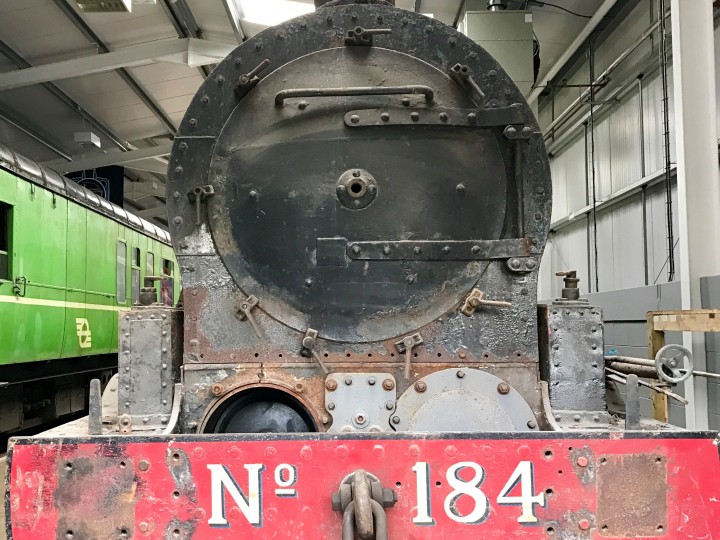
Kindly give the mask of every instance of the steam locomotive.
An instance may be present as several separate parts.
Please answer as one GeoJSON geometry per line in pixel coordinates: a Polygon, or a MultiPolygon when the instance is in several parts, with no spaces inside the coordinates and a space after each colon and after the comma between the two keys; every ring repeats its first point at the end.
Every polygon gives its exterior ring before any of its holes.
{"type": "Polygon", "coordinates": [[[14,440],[10,453],[8,519],[11,538],[233,538],[243,535],[279,538],[710,538],[720,530],[720,463],[715,433],[683,431],[653,420],[613,416],[607,411],[602,311],[579,297],[575,275],[568,273],[562,299],[537,306],[537,275],[551,217],[551,182],[548,160],[539,127],[524,98],[500,65],[476,43],[441,23],[378,0],[334,0],[311,14],[263,32],[241,45],[216,68],[197,93],[175,138],[169,169],[168,214],[184,287],[182,309],[156,305],[150,282],[141,295],[144,304],[121,317],[117,403],[93,390],[88,421],[39,438],[14,440]]]}

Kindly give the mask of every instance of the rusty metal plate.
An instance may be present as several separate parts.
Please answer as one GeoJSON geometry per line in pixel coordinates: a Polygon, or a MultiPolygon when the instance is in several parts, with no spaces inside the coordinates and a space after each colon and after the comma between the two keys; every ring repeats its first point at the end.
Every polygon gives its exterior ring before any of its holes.
{"type": "Polygon", "coordinates": [[[664,456],[659,454],[603,455],[597,461],[597,525],[601,535],[611,537],[653,537],[664,536],[667,530],[667,499],[669,487],[667,480],[667,462],[664,456]]]}
{"type": "Polygon", "coordinates": [[[23,438],[13,441],[8,452],[8,487],[6,513],[10,540],[63,539],[123,539],[222,540],[248,537],[310,539],[341,538],[342,515],[330,504],[346,476],[362,468],[397,495],[397,503],[386,510],[389,538],[476,540],[513,539],[585,540],[607,538],[661,537],[671,539],[712,539],[720,529],[720,462],[714,432],[558,434],[546,432],[522,435],[505,433],[236,435],[149,437],[23,438]]]}

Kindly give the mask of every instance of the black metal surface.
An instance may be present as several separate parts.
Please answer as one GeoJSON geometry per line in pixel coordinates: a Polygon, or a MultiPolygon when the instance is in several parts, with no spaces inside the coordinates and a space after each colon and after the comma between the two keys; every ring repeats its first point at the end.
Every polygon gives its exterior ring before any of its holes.
{"type": "MultiPolygon", "coordinates": [[[[513,298],[513,307],[496,318],[463,323],[452,336],[469,347],[497,347],[498,356],[509,354],[513,335],[528,336],[520,350],[536,357],[535,338],[527,329],[534,307],[537,268],[520,278],[507,267],[505,259],[530,253],[498,252],[494,261],[401,258],[373,261],[341,257],[339,237],[351,242],[508,240],[528,238],[534,255],[542,254],[550,217],[550,184],[548,162],[536,122],[518,89],[495,61],[475,43],[440,22],[386,5],[342,2],[264,32],[242,44],[205,83],[188,110],[174,145],[168,189],[186,194],[198,185],[214,185],[215,195],[207,201],[208,221],[196,226],[196,208],[181,196],[169,201],[171,224],[181,265],[194,271],[183,275],[187,285],[211,289],[231,278],[237,288],[236,302],[252,294],[258,298],[257,321],[266,327],[271,319],[286,327],[263,336],[273,345],[300,338],[307,328],[317,328],[320,338],[353,343],[378,341],[409,333],[436,320],[453,309],[475,285],[488,292],[489,298],[513,298]],[[391,87],[423,84],[435,90],[432,104],[420,96],[371,96],[295,98],[276,107],[275,95],[289,88],[391,87]],[[345,206],[337,195],[338,178],[353,168],[365,169],[377,181],[377,196],[366,208],[355,209],[345,206]],[[351,111],[379,113],[381,124],[383,111],[401,111],[439,119],[426,125],[370,125],[357,129],[345,123],[351,111]],[[237,79],[268,59],[271,70],[240,100],[234,93],[237,79]],[[357,28],[390,28],[393,32],[374,36],[373,46],[346,47],[347,31],[357,28]],[[465,65],[486,99],[450,77],[452,67],[465,65]],[[502,133],[508,125],[516,125],[519,134],[527,127],[529,139],[511,141],[502,133]],[[216,267],[215,257],[221,258],[225,269],[213,275],[200,269],[216,267]],[[462,110],[464,126],[448,126],[462,110]],[[214,247],[209,247],[202,231],[211,233],[214,247]],[[329,251],[318,250],[319,240],[329,251]]],[[[200,314],[198,324],[215,349],[238,339],[216,331],[237,320],[218,303],[200,314]]]]}
{"type": "Polygon", "coordinates": [[[311,418],[299,403],[294,401],[286,394],[278,391],[256,389],[241,393],[229,399],[213,413],[205,427],[205,433],[304,433],[316,431],[311,418]]]}

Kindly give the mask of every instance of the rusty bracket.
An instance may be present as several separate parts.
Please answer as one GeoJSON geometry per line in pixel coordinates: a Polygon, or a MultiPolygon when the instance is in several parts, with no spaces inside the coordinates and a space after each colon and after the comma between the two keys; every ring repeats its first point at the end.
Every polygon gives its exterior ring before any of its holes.
{"type": "Polygon", "coordinates": [[[209,197],[214,195],[214,187],[211,185],[204,185],[202,186],[198,186],[194,188],[188,193],[188,197],[191,203],[195,204],[196,210],[196,224],[201,225],[201,203],[209,197]]]}
{"type": "Polygon", "coordinates": [[[261,63],[248,73],[241,75],[235,87],[235,94],[240,99],[242,98],[259,83],[260,79],[258,75],[268,67],[271,63],[269,59],[265,59],[261,63]]]}
{"type": "Polygon", "coordinates": [[[391,34],[392,29],[388,28],[368,29],[358,26],[353,29],[348,31],[345,40],[345,45],[350,46],[372,46],[373,42],[373,35],[391,34]]]}
{"type": "Polygon", "coordinates": [[[259,304],[259,300],[253,295],[249,295],[245,300],[240,303],[236,316],[241,320],[247,319],[250,323],[258,338],[262,338],[262,334],[260,328],[252,314],[252,310],[259,304]]]}
{"type": "Polygon", "coordinates": [[[302,340],[302,349],[301,353],[304,357],[309,353],[318,364],[326,375],[330,373],[329,369],[316,349],[318,333],[318,331],[311,328],[309,328],[302,340]]]}
{"type": "Polygon", "coordinates": [[[423,339],[419,332],[414,334],[410,335],[395,343],[396,350],[401,354],[405,354],[405,367],[404,374],[408,380],[411,376],[411,367],[412,351],[414,347],[423,343],[423,339]]]}
{"type": "Polygon", "coordinates": [[[473,315],[475,311],[482,306],[495,307],[500,307],[504,308],[512,306],[511,302],[487,300],[484,299],[484,292],[476,288],[471,291],[471,292],[466,299],[461,310],[464,315],[469,316],[473,315]]]}
{"type": "Polygon", "coordinates": [[[462,86],[466,88],[468,87],[479,97],[481,101],[485,100],[486,96],[485,94],[473,78],[468,66],[457,63],[450,70],[451,77],[462,86]]]}

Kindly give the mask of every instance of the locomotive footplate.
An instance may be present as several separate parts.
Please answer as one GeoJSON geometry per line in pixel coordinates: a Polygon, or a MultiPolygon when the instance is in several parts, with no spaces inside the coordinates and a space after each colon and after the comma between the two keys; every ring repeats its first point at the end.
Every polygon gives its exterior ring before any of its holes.
{"type": "Polygon", "coordinates": [[[570,539],[616,538],[716,538],[720,527],[720,464],[716,432],[543,433],[495,433],[395,434],[209,435],[60,438],[16,438],[8,450],[7,526],[9,539],[219,539],[243,537],[337,539],[356,533],[375,538],[447,538],[466,539],[547,538],[570,539]]]}

